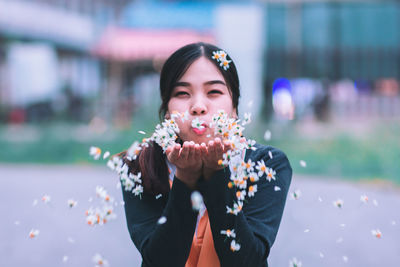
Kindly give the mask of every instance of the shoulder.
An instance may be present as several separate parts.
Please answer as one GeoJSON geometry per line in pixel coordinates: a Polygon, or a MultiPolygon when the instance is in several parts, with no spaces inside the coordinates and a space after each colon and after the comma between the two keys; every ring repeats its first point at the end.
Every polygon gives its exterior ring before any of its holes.
{"type": "Polygon", "coordinates": [[[258,161],[263,160],[267,165],[267,161],[270,165],[284,164],[289,165],[286,167],[290,167],[290,164],[288,158],[285,153],[281,150],[272,146],[259,144],[257,143],[255,146],[255,150],[250,149],[246,150],[246,162],[249,158],[253,161],[258,161]]]}
{"type": "Polygon", "coordinates": [[[289,184],[292,176],[292,170],[291,165],[287,156],[283,151],[277,148],[267,145],[257,144],[255,146],[256,150],[250,149],[246,150],[246,154],[245,161],[248,161],[249,159],[257,164],[262,159],[267,167],[271,168],[279,174],[281,174],[282,178],[287,179],[289,184]]]}

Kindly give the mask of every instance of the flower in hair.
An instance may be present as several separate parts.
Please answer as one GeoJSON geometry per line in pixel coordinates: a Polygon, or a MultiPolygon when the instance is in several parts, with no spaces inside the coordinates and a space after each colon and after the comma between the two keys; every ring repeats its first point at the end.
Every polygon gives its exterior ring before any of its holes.
{"type": "Polygon", "coordinates": [[[229,67],[229,63],[233,61],[227,59],[227,53],[225,51],[221,50],[219,51],[214,51],[213,54],[212,58],[216,60],[216,61],[220,63],[219,65],[225,70],[227,70],[229,67]]]}

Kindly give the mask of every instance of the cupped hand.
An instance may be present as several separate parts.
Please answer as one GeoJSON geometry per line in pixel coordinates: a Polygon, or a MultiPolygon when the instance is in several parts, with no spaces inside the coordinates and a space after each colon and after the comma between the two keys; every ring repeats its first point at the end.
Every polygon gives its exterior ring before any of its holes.
{"type": "Polygon", "coordinates": [[[209,179],[213,173],[217,170],[223,169],[225,166],[220,163],[223,158],[223,154],[227,152],[231,148],[231,144],[228,140],[222,141],[218,137],[213,140],[210,140],[207,145],[203,143],[200,145],[203,164],[203,174],[205,179],[209,179]]]}
{"type": "Polygon", "coordinates": [[[167,158],[170,162],[176,166],[176,171],[175,176],[187,185],[192,188],[194,188],[197,181],[200,177],[202,173],[202,169],[203,165],[200,145],[193,142],[184,141],[183,146],[176,144],[167,148],[166,153],[167,158]]]}

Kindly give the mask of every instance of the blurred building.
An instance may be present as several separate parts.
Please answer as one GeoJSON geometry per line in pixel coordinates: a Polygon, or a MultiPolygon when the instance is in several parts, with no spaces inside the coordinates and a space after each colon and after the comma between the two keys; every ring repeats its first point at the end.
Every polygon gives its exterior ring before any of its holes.
{"type": "Polygon", "coordinates": [[[89,113],[82,110],[88,107],[87,100],[98,95],[102,82],[102,62],[91,54],[91,48],[105,26],[116,21],[127,0],[84,0],[0,0],[0,98],[2,121],[42,121],[53,117],[58,113],[65,113],[66,119],[81,120],[89,113]]]}
{"type": "Polygon", "coordinates": [[[0,0],[0,122],[42,121],[52,118],[89,122],[95,116],[126,126],[130,126],[134,112],[146,112],[143,108],[153,110],[158,107],[158,74],[165,59],[176,49],[188,43],[202,41],[214,43],[228,50],[238,67],[242,92],[240,112],[252,111],[255,117],[263,104],[264,110],[260,117],[267,119],[274,111],[282,114],[284,119],[300,119],[308,117],[325,121],[334,116],[346,118],[350,114],[363,117],[378,116],[400,116],[399,84],[400,78],[400,30],[400,4],[396,1],[360,1],[314,0],[292,1],[276,0],[232,1],[198,1],[62,0],[0,0]]]}
{"type": "MultiPolygon", "coordinates": [[[[293,97],[305,99],[293,101],[303,103],[309,99],[311,90],[315,97],[310,103],[317,104],[316,112],[325,112],[329,108],[332,112],[332,116],[337,116],[343,119],[355,116],[367,118],[371,117],[400,117],[399,83],[400,77],[400,3],[396,1],[271,1],[263,1],[266,5],[266,49],[264,54],[266,95],[272,97],[271,91],[275,80],[284,77],[291,80],[308,79],[309,83],[304,83],[304,90],[298,91],[293,97]]],[[[303,106],[300,106],[299,113],[305,114],[303,106]]]]}

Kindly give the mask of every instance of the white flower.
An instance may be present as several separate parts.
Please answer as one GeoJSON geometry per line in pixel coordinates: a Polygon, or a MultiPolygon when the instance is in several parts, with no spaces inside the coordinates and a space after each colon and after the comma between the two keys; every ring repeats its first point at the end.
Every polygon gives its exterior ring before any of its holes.
{"type": "Polygon", "coordinates": [[[135,175],[131,173],[129,174],[129,178],[131,179],[136,183],[140,183],[142,182],[141,177],[141,172],[139,172],[135,175]]]}
{"type": "Polygon", "coordinates": [[[131,161],[136,159],[142,149],[141,144],[139,142],[135,141],[129,148],[127,151],[127,159],[131,161]]]}
{"type": "Polygon", "coordinates": [[[257,173],[256,172],[252,172],[250,173],[249,174],[249,178],[250,182],[255,182],[259,181],[259,177],[257,173]]]}
{"type": "Polygon", "coordinates": [[[133,192],[135,196],[140,195],[142,192],[143,194],[143,186],[139,185],[135,185],[137,186],[132,190],[132,194],[133,192]]]}
{"type": "Polygon", "coordinates": [[[360,200],[362,202],[366,204],[368,201],[368,197],[365,195],[361,195],[360,200]]]}
{"type": "Polygon", "coordinates": [[[248,173],[253,172],[255,164],[255,163],[250,160],[252,159],[250,159],[246,162],[248,163],[244,163],[243,161],[244,166],[246,169],[246,170],[248,173]]]}
{"type": "Polygon", "coordinates": [[[248,148],[254,151],[258,148],[255,147],[256,141],[254,140],[249,139],[248,138],[247,143],[248,148]]]}
{"type": "Polygon", "coordinates": [[[135,185],[134,181],[131,179],[127,179],[125,180],[121,180],[122,183],[124,187],[125,192],[126,191],[131,191],[135,185]]]}
{"type": "Polygon", "coordinates": [[[220,51],[213,51],[213,55],[212,58],[218,61],[220,61],[221,60],[220,51]]]}
{"type": "Polygon", "coordinates": [[[297,258],[294,258],[290,260],[289,263],[289,267],[301,267],[302,265],[301,261],[298,261],[297,258]]]}
{"type": "Polygon", "coordinates": [[[298,189],[294,190],[296,191],[291,192],[290,197],[292,198],[290,199],[297,200],[301,197],[302,194],[300,190],[298,189]]]}
{"type": "Polygon", "coordinates": [[[233,208],[231,208],[227,206],[226,207],[227,211],[225,211],[229,214],[237,215],[242,209],[243,207],[243,202],[239,201],[237,202],[239,203],[234,203],[234,204],[233,208]]]}
{"type": "Polygon", "coordinates": [[[378,229],[374,230],[371,230],[372,235],[373,235],[377,238],[381,238],[382,236],[382,234],[380,230],[378,229]]]}
{"type": "Polygon", "coordinates": [[[101,186],[96,186],[96,194],[97,196],[102,198],[105,199],[107,197],[107,193],[105,189],[101,186]]]}
{"type": "Polygon", "coordinates": [[[36,229],[32,229],[29,234],[29,238],[33,239],[34,238],[38,236],[40,232],[40,231],[36,229]]]}
{"type": "Polygon", "coordinates": [[[235,240],[232,240],[230,245],[230,249],[234,252],[240,250],[240,245],[238,242],[237,244],[235,240]]]}
{"type": "Polygon", "coordinates": [[[95,267],[98,267],[109,266],[108,261],[104,259],[101,255],[97,253],[94,257],[93,255],[92,261],[96,264],[95,267]]]}
{"type": "Polygon", "coordinates": [[[193,191],[191,195],[191,201],[193,210],[198,211],[199,211],[204,204],[202,195],[197,191],[193,191]]]}
{"type": "Polygon", "coordinates": [[[276,173],[272,168],[268,168],[266,179],[270,182],[272,181],[270,180],[276,180],[275,176],[276,174],[276,173]]]}
{"type": "Polygon", "coordinates": [[[339,208],[342,208],[343,206],[344,201],[341,199],[337,199],[337,200],[333,202],[333,205],[339,208]]]}
{"type": "Polygon", "coordinates": [[[196,128],[200,130],[204,128],[205,128],[203,124],[206,122],[200,120],[199,118],[194,118],[196,119],[193,119],[191,124],[192,128],[196,128]]]}
{"type": "Polygon", "coordinates": [[[251,113],[245,113],[244,116],[243,123],[242,121],[242,126],[249,124],[251,121],[251,113]]]}
{"type": "Polygon", "coordinates": [[[233,62],[230,60],[224,59],[226,60],[221,60],[220,65],[225,70],[229,69],[229,63],[233,62]]]}
{"type": "Polygon", "coordinates": [[[68,199],[68,201],[67,202],[69,207],[71,208],[76,206],[77,205],[77,201],[76,201],[72,199],[68,199]]]}
{"type": "Polygon", "coordinates": [[[225,230],[221,230],[220,233],[227,236],[228,237],[230,237],[235,238],[236,236],[234,229],[231,230],[229,229],[225,230]]]}
{"type": "Polygon", "coordinates": [[[42,201],[46,204],[50,202],[51,198],[49,195],[45,195],[42,197],[42,201]]]}
{"type": "Polygon", "coordinates": [[[257,164],[256,168],[258,171],[258,175],[260,178],[263,174],[267,174],[268,170],[268,169],[265,164],[264,160],[260,160],[262,161],[258,161],[257,164]]]}
{"type": "Polygon", "coordinates": [[[257,185],[258,184],[249,186],[248,192],[248,196],[250,197],[254,197],[254,196],[257,191],[257,185]]]}
{"type": "Polygon", "coordinates": [[[241,201],[244,200],[244,199],[246,195],[246,191],[244,190],[240,191],[237,191],[236,194],[237,199],[241,201]]]}
{"type": "Polygon", "coordinates": [[[115,156],[113,157],[107,161],[107,165],[111,170],[115,171],[118,167],[119,166],[123,164],[122,158],[121,160],[119,157],[115,156]]]}
{"type": "Polygon", "coordinates": [[[101,149],[97,147],[93,146],[91,146],[89,150],[89,154],[92,156],[93,156],[94,159],[97,160],[100,158],[101,154],[101,149]]]}

